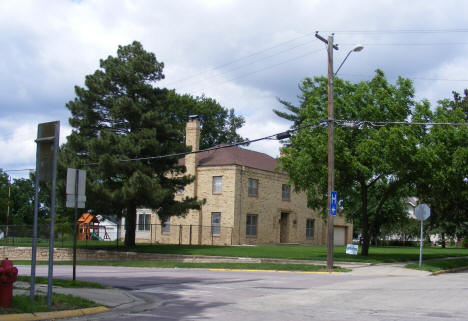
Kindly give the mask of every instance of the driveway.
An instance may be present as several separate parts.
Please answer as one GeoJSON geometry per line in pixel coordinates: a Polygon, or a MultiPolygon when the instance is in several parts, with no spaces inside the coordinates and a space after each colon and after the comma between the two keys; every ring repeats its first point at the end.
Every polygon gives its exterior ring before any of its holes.
{"type": "MultiPolygon", "coordinates": [[[[400,264],[382,264],[374,266],[360,267],[349,273],[330,274],[229,271],[212,271],[204,269],[167,269],[145,268],[78,266],[77,271],[78,279],[98,282],[114,286],[135,298],[134,302],[117,307],[110,312],[74,320],[154,320],[221,320],[225,321],[270,320],[418,320],[467,320],[468,308],[468,273],[455,273],[433,276],[426,272],[404,269],[400,264]]],[[[54,276],[70,278],[72,270],[70,266],[55,266],[54,276]]],[[[47,275],[47,266],[38,266],[37,275],[47,275]]],[[[20,274],[29,275],[29,267],[20,267],[20,274]]],[[[108,301],[112,298],[109,291],[108,301]]]]}

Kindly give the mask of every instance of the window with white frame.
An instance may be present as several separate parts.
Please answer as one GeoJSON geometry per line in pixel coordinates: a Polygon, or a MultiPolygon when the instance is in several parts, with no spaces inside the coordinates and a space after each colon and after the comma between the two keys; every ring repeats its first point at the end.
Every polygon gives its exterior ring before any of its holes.
{"type": "Polygon", "coordinates": [[[290,200],[291,188],[291,186],[287,184],[282,184],[282,200],[290,200]]]}
{"type": "Polygon", "coordinates": [[[313,238],[314,236],[314,230],[315,220],[313,219],[307,219],[306,222],[306,238],[313,238]]]}
{"type": "Polygon", "coordinates": [[[246,221],[246,236],[257,236],[257,221],[258,215],[254,214],[247,214],[246,221]]]}
{"type": "Polygon", "coordinates": [[[150,229],[150,223],[151,215],[149,214],[139,214],[138,217],[138,231],[149,231],[150,229]]]}
{"type": "Polygon", "coordinates": [[[222,192],[222,176],[213,176],[212,193],[215,194],[221,194],[222,192]]]}
{"type": "Polygon", "coordinates": [[[171,225],[170,222],[170,218],[167,218],[162,224],[162,233],[165,234],[170,234],[170,229],[171,225]]]}
{"type": "Polygon", "coordinates": [[[253,179],[249,178],[248,181],[248,195],[251,196],[258,196],[258,179],[253,179]]]}
{"type": "Polygon", "coordinates": [[[219,212],[213,212],[211,218],[211,231],[212,235],[220,235],[221,219],[221,213],[219,212]]]}

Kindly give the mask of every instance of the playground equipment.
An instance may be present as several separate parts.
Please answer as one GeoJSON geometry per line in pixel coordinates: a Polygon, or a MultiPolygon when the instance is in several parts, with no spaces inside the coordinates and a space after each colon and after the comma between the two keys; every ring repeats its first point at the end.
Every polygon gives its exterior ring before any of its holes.
{"type": "Polygon", "coordinates": [[[78,220],[78,240],[101,240],[99,241],[107,240],[111,240],[106,230],[106,226],[101,226],[99,221],[96,217],[89,213],[84,213],[78,220]],[[100,233],[100,230],[103,230],[103,233],[100,233]]]}

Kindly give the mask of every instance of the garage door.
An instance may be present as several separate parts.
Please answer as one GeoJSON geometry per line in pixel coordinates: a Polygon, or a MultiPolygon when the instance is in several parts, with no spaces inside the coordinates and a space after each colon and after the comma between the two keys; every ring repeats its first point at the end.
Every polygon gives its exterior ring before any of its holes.
{"type": "Polygon", "coordinates": [[[334,227],[334,245],[345,245],[345,227],[334,227]]]}

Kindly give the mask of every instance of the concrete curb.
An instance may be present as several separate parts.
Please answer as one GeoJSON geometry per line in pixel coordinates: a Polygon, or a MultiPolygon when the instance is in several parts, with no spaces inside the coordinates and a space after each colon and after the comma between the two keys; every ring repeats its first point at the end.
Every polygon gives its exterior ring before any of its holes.
{"type": "Polygon", "coordinates": [[[465,270],[468,270],[468,266],[462,266],[464,267],[460,267],[451,269],[443,270],[432,272],[432,275],[437,275],[447,273],[453,273],[465,270]]]}
{"type": "Polygon", "coordinates": [[[87,308],[82,309],[47,312],[30,313],[20,314],[1,315],[1,320],[6,321],[21,321],[44,320],[62,318],[82,316],[90,315],[105,312],[110,311],[110,309],[106,307],[102,306],[87,308]]]}
{"type": "Polygon", "coordinates": [[[208,270],[211,271],[226,271],[247,272],[259,272],[280,273],[286,273],[307,274],[341,274],[345,272],[336,272],[316,271],[297,271],[277,270],[264,270],[244,269],[220,269],[212,268],[208,270]]]}

